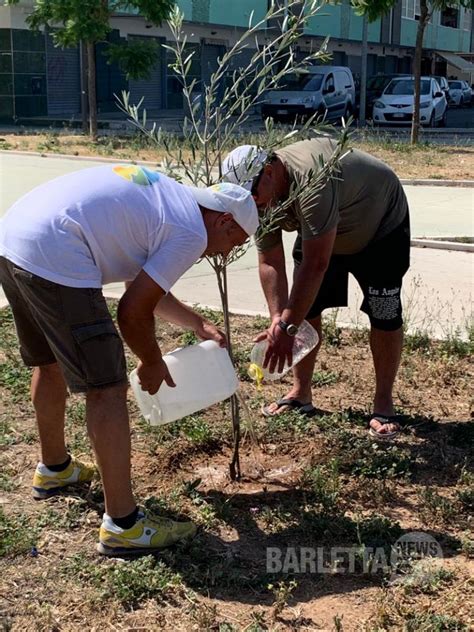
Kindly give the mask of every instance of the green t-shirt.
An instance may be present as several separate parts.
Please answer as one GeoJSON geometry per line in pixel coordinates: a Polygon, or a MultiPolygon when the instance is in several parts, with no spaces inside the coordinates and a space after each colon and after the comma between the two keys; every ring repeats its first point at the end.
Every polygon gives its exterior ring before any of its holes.
{"type": "Polygon", "coordinates": [[[301,141],[285,147],[275,152],[284,165],[288,173],[291,187],[298,186],[303,193],[292,205],[283,211],[281,219],[273,225],[273,229],[262,237],[257,236],[258,251],[265,251],[281,243],[282,231],[300,231],[303,240],[323,234],[337,226],[337,232],[332,254],[347,255],[359,252],[371,242],[380,239],[394,230],[404,219],[409,208],[401,183],[393,171],[383,162],[360,150],[353,150],[340,160],[339,168],[318,192],[308,196],[306,184],[320,163],[320,156],[325,163],[335,151],[336,143],[331,139],[323,137],[315,139],[301,141]]]}

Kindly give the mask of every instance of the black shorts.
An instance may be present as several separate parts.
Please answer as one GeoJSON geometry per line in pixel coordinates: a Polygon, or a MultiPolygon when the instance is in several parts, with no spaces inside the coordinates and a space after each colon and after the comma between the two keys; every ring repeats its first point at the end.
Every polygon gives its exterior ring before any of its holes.
{"type": "MultiPolygon", "coordinates": [[[[402,280],[409,267],[410,259],[410,226],[408,212],[402,223],[388,235],[370,244],[361,252],[351,255],[333,255],[331,259],[318,294],[306,317],[308,319],[318,317],[325,308],[348,306],[348,274],[352,273],[361,287],[364,297],[360,309],[367,314],[373,327],[381,330],[392,331],[401,327],[403,323],[401,297],[402,280]]],[[[298,236],[292,251],[296,268],[302,261],[302,236],[298,236]]]]}
{"type": "Polygon", "coordinates": [[[0,257],[0,281],[12,310],[20,346],[20,353],[25,364],[32,367],[58,363],[71,392],[85,392],[94,388],[103,388],[128,382],[123,344],[111,316],[100,288],[77,288],[60,285],[37,276],[0,257]]]}

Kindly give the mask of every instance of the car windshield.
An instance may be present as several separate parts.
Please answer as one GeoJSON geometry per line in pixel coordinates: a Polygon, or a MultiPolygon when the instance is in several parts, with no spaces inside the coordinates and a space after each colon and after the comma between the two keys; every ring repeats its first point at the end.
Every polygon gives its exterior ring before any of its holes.
{"type": "Polygon", "coordinates": [[[460,81],[452,81],[450,82],[449,83],[449,87],[452,88],[457,89],[461,89],[462,87],[462,85],[460,81]]]}
{"type": "Polygon", "coordinates": [[[318,91],[321,87],[324,76],[323,74],[308,74],[310,73],[298,74],[294,73],[289,75],[282,80],[282,83],[279,89],[286,91],[318,91]]]}
{"type": "MultiPolygon", "coordinates": [[[[385,90],[385,94],[390,95],[414,95],[414,79],[403,79],[401,80],[392,80],[385,90]]],[[[430,93],[430,80],[421,80],[421,94],[426,95],[430,93]]]]}
{"type": "Polygon", "coordinates": [[[368,90],[383,90],[383,89],[389,82],[391,77],[377,76],[376,77],[372,77],[368,80],[367,87],[368,90]]]}

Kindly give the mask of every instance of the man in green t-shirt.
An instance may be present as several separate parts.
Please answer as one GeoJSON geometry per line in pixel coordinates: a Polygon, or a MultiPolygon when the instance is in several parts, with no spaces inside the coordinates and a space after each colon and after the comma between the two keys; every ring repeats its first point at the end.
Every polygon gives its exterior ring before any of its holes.
{"type": "MultiPolygon", "coordinates": [[[[353,274],[365,295],[361,308],[368,316],[371,324],[370,343],[376,375],[376,386],[369,432],[376,438],[391,439],[401,430],[394,414],[392,393],[402,351],[402,309],[400,295],[403,277],[409,267],[410,233],[408,205],[401,183],[393,171],[384,163],[361,151],[353,150],[341,158],[338,170],[316,193],[308,195],[321,159],[326,163],[335,152],[336,143],[328,138],[322,137],[291,144],[268,156],[254,146],[246,145],[233,150],[224,161],[224,179],[239,183],[251,190],[260,212],[270,210],[297,193],[294,201],[279,214],[271,229],[257,238],[260,278],[272,321],[270,328],[258,338],[267,338],[269,343],[265,361],[270,371],[281,370],[285,361],[291,359],[294,337],[298,327],[305,318],[317,331],[321,340],[321,313],[325,308],[347,306],[348,273],[353,274]],[[299,232],[293,250],[295,268],[292,288],[289,293],[282,237],[282,230],[299,232]]],[[[311,383],[318,347],[295,366],[293,388],[281,399],[262,408],[263,415],[272,416],[290,410],[298,410],[301,414],[314,415],[316,410],[312,404],[311,383]]]]}

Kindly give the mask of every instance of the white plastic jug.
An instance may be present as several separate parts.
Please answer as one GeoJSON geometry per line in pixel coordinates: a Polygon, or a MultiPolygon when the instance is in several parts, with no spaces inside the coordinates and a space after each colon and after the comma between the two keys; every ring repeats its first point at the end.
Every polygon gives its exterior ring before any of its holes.
{"type": "Polygon", "coordinates": [[[319,337],[315,329],[305,320],[299,326],[297,333],[294,338],[293,353],[293,361],[291,366],[286,361],[281,374],[276,369],[274,373],[270,373],[267,368],[263,368],[264,360],[268,344],[266,340],[262,340],[254,345],[250,357],[251,363],[249,371],[249,375],[258,382],[262,379],[273,381],[281,378],[291,369],[293,365],[297,364],[311,351],[315,348],[319,341],[319,337]]]}
{"type": "Polygon", "coordinates": [[[144,418],[149,421],[151,425],[161,425],[180,419],[228,398],[234,394],[238,387],[238,379],[226,348],[220,348],[216,342],[207,340],[198,344],[178,349],[162,356],[177,387],[171,388],[164,381],[156,394],[152,395],[141,389],[135,369],[130,375],[130,381],[134,395],[144,418]]]}

